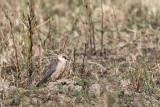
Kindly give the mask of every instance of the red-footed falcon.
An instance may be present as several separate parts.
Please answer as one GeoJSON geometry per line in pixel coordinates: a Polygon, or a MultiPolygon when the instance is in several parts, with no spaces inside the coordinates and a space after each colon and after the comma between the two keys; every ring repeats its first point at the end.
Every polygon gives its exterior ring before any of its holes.
{"type": "Polygon", "coordinates": [[[66,67],[67,60],[68,56],[65,54],[63,53],[59,55],[58,56],[57,60],[52,61],[50,65],[49,66],[49,67],[41,81],[35,86],[38,87],[45,82],[46,82],[49,77],[52,77],[50,78],[54,81],[60,78],[64,72],[66,67]]]}

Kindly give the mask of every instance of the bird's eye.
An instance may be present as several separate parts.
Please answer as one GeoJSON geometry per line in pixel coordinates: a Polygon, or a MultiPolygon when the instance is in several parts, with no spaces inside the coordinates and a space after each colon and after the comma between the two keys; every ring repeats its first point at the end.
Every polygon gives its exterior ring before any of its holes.
{"type": "Polygon", "coordinates": [[[67,57],[65,56],[62,57],[65,59],[67,59],[67,57]]]}

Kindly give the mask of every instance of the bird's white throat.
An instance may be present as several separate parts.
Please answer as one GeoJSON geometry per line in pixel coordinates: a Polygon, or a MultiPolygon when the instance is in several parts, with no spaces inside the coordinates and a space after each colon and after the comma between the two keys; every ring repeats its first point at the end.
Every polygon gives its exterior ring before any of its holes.
{"type": "Polygon", "coordinates": [[[61,60],[63,64],[66,64],[66,59],[62,58],[59,58],[60,62],[61,60]]]}

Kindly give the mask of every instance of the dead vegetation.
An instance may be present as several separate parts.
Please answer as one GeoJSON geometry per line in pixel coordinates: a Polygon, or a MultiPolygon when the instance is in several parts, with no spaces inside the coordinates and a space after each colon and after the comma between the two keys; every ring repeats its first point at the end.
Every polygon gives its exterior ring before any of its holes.
{"type": "Polygon", "coordinates": [[[145,107],[156,107],[160,106],[160,26],[160,13],[159,8],[160,4],[159,0],[133,0],[122,0],[118,1],[112,0],[91,0],[34,0],[33,5],[30,0],[25,1],[19,0],[0,0],[0,61],[0,107],[9,106],[75,106],[120,107],[145,107]],[[61,52],[67,53],[71,58],[68,63],[68,74],[61,79],[54,82],[49,80],[50,81],[38,88],[35,87],[50,63],[61,52]]]}

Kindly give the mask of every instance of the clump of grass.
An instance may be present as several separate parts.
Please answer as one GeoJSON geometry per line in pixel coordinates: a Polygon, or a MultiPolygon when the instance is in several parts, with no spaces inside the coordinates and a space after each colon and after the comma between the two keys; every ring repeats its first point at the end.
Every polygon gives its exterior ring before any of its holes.
{"type": "Polygon", "coordinates": [[[15,53],[16,64],[15,62],[16,70],[16,74],[14,73],[16,78],[16,82],[15,82],[18,87],[18,83],[17,80],[20,79],[20,69],[18,57],[17,49],[15,41],[15,38],[13,34],[13,23],[9,16],[8,17],[8,13],[5,11],[4,10],[5,17],[8,19],[10,27],[10,35],[12,39],[13,43],[13,46],[15,53]]]}
{"type": "Polygon", "coordinates": [[[23,18],[22,20],[25,25],[26,25],[27,29],[27,40],[25,44],[27,45],[26,53],[27,55],[27,61],[28,73],[28,77],[32,77],[31,76],[33,72],[32,58],[33,52],[32,47],[33,49],[33,36],[35,28],[35,21],[34,6],[34,2],[31,0],[30,0],[28,4],[29,9],[29,13],[26,17],[23,13],[23,18]]]}
{"type": "Polygon", "coordinates": [[[33,5],[34,7],[34,2],[31,0],[30,0],[29,9],[30,9],[30,13],[28,17],[28,24],[29,22],[28,29],[28,43],[29,43],[27,55],[27,64],[29,68],[29,70],[28,68],[29,74],[28,73],[29,77],[31,76],[33,72],[32,63],[32,54],[33,40],[32,41],[34,31],[35,23],[35,18],[34,9],[33,5]]]}

